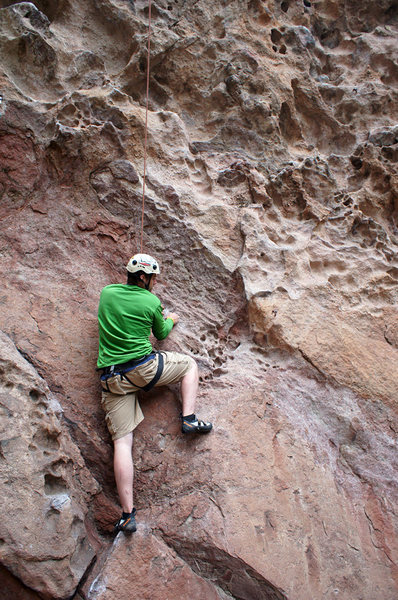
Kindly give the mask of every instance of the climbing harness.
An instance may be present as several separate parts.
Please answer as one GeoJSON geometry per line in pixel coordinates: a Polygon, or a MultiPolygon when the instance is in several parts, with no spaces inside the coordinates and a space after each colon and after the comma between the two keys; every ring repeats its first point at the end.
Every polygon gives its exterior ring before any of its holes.
{"type": "Polygon", "coordinates": [[[159,352],[155,352],[158,356],[158,363],[157,370],[153,378],[147,385],[143,386],[139,386],[131,381],[124,373],[121,377],[125,379],[132,385],[146,392],[150,391],[156,384],[159,380],[162,374],[164,366],[164,360],[162,354],[159,352]]]}
{"type": "Polygon", "coordinates": [[[143,186],[142,206],[141,225],[140,253],[144,252],[143,251],[143,238],[144,220],[145,198],[146,174],[147,150],[147,142],[148,120],[149,91],[150,63],[150,51],[151,29],[151,0],[149,0],[148,13],[148,33],[147,56],[147,69],[146,92],[146,109],[145,126],[144,149],[144,163],[143,186]]]}
{"type": "Polygon", "coordinates": [[[123,379],[127,380],[133,386],[146,392],[150,391],[154,387],[161,377],[164,367],[164,360],[161,352],[155,351],[139,359],[127,361],[126,363],[108,366],[102,369],[101,381],[104,382],[107,389],[109,392],[108,379],[114,376],[119,375],[123,379]],[[152,380],[144,386],[139,386],[131,381],[126,374],[138,367],[155,358],[158,355],[158,361],[157,370],[152,380]]]}

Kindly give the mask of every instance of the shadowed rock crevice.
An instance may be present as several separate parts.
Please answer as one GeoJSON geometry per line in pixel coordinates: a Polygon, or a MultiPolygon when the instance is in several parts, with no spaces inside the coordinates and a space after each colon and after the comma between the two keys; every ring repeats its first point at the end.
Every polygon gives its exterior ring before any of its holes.
{"type": "Polygon", "coordinates": [[[172,538],[162,535],[162,537],[192,569],[196,573],[231,595],[234,600],[289,600],[283,591],[278,589],[274,586],[240,558],[230,555],[223,549],[213,546],[172,538]]]}
{"type": "Polygon", "coordinates": [[[6,600],[14,598],[18,598],[18,600],[41,600],[41,596],[31,589],[22,584],[22,582],[9,571],[0,564],[0,580],[2,589],[2,593],[4,600],[6,600]]]}

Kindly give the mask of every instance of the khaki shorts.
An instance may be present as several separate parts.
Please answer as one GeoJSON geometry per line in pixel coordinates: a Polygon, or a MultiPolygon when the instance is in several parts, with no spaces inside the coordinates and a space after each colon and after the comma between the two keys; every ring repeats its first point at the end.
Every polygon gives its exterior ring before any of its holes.
{"type": "MultiPolygon", "coordinates": [[[[140,387],[145,387],[154,377],[157,370],[158,356],[125,374],[131,382],[119,375],[115,375],[101,382],[103,388],[101,404],[106,414],[105,417],[108,428],[113,440],[117,440],[134,430],[144,417],[136,395],[140,387]]],[[[161,376],[155,387],[179,382],[194,365],[193,359],[186,355],[173,352],[162,352],[164,360],[164,368],[161,376]]]]}

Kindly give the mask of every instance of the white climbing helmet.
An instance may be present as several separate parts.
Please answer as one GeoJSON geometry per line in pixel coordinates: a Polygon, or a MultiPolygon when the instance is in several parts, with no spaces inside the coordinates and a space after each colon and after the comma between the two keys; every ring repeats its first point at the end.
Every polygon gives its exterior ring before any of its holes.
{"type": "Polygon", "coordinates": [[[142,271],[147,274],[160,274],[160,268],[158,262],[154,258],[149,255],[145,254],[137,254],[131,257],[126,267],[127,271],[131,273],[135,273],[139,271],[142,271]]]}

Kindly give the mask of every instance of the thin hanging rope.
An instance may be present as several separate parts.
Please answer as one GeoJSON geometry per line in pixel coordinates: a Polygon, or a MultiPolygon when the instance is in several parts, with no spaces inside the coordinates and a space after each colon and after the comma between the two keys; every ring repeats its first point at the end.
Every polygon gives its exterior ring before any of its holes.
{"type": "Polygon", "coordinates": [[[143,253],[143,239],[144,221],[145,199],[146,173],[147,151],[147,141],[148,119],[149,88],[150,70],[150,50],[151,28],[151,0],[149,0],[149,11],[148,34],[147,59],[147,72],[146,95],[146,109],[145,128],[144,151],[144,164],[143,187],[142,207],[141,226],[141,233],[140,252],[143,253]]]}

